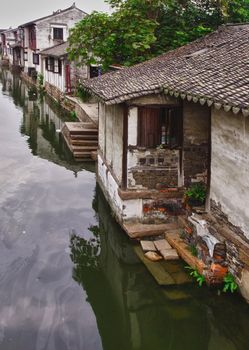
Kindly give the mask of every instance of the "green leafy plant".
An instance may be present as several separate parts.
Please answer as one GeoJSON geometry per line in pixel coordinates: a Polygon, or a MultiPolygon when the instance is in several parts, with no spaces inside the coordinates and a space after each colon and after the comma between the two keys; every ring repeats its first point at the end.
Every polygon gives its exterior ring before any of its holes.
{"type": "Polygon", "coordinates": [[[204,203],[206,196],[206,189],[204,185],[205,184],[199,183],[195,183],[185,191],[185,195],[190,198],[202,202],[200,203],[204,203]]]}
{"type": "Polygon", "coordinates": [[[184,230],[182,229],[181,228],[180,234],[180,238],[184,240],[186,238],[186,234],[184,230]]]}
{"type": "Polygon", "coordinates": [[[39,73],[37,77],[37,79],[39,87],[42,87],[44,82],[44,78],[43,74],[39,73]]]}
{"type": "Polygon", "coordinates": [[[83,102],[87,102],[91,98],[91,94],[80,84],[77,85],[76,93],[77,97],[79,97],[83,102]]]}
{"type": "Polygon", "coordinates": [[[191,270],[190,271],[189,275],[196,279],[197,283],[198,283],[199,287],[201,287],[205,281],[205,276],[199,273],[196,268],[192,268],[191,266],[185,266],[185,269],[191,270]]]}
{"type": "Polygon", "coordinates": [[[39,100],[42,102],[43,100],[44,95],[45,97],[46,91],[44,85],[43,87],[44,82],[44,78],[43,74],[39,73],[37,77],[38,87],[39,96],[39,100]]]}
{"type": "Polygon", "coordinates": [[[70,114],[71,119],[73,120],[77,120],[77,118],[78,120],[77,115],[75,111],[71,111],[70,114]]]}
{"type": "Polygon", "coordinates": [[[236,283],[233,275],[229,272],[224,278],[224,283],[223,292],[231,291],[230,292],[232,293],[238,289],[238,287],[237,283],[236,283]]]}
{"type": "Polygon", "coordinates": [[[31,86],[30,88],[29,86],[28,92],[29,100],[36,100],[37,98],[37,90],[35,86],[31,86]]]}
{"type": "Polygon", "coordinates": [[[192,243],[189,247],[189,249],[192,255],[196,257],[197,257],[198,253],[198,251],[195,245],[193,244],[192,243]]]}

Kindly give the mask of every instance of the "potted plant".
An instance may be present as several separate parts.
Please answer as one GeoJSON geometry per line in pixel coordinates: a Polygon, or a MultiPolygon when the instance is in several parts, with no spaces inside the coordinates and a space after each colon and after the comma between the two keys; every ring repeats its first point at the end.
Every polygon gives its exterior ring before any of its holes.
{"type": "Polygon", "coordinates": [[[185,192],[185,196],[187,197],[187,201],[188,203],[191,207],[196,206],[200,206],[204,204],[206,197],[206,188],[204,184],[202,183],[195,183],[189,187],[185,192]]]}

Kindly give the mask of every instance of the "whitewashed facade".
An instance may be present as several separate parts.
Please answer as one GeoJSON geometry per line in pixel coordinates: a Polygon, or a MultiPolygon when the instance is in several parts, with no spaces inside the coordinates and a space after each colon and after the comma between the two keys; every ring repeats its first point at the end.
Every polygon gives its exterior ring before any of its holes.
{"type": "Polygon", "coordinates": [[[31,71],[35,71],[38,73],[42,73],[42,65],[40,61],[39,53],[43,50],[61,43],[67,41],[69,34],[69,30],[87,14],[79,9],[74,4],[70,7],[63,10],[58,10],[51,15],[27,23],[19,26],[19,30],[22,32],[23,41],[22,45],[23,67],[25,73],[31,73],[31,71]]]}

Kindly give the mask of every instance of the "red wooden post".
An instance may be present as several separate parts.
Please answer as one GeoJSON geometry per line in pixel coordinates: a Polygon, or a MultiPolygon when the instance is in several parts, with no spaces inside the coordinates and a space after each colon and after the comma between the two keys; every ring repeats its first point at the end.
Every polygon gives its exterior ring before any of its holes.
{"type": "Polygon", "coordinates": [[[66,75],[66,93],[71,94],[72,90],[71,81],[70,66],[70,64],[66,64],[65,69],[66,73],[65,71],[66,75]]]}

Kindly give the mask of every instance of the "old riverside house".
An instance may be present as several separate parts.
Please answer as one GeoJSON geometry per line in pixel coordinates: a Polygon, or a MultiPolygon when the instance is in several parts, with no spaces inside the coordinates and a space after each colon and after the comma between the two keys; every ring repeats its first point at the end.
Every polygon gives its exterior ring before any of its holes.
{"type": "Polygon", "coordinates": [[[11,65],[13,65],[21,67],[23,71],[31,76],[39,73],[43,73],[39,55],[42,50],[61,44],[67,41],[69,34],[69,30],[87,14],[76,7],[74,2],[73,5],[65,9],[56,11],[52,14],[29,22],[21,25],[16,29],[11,29],[1,32],[2,59],[8,59],[11,65]]]}
{"type": "Polygon", "coordinates": [[[68,42],[65,42],[44,50],[40,52],[41,68],[44,78],[46,91],[52,96],[56,97],[58,101],[63,93],[70,94],[72,91],[73,85],[76,85],[76,82],[89,77],[90,72],[88,67],[84,66],[80,69],[74,62],[69,62],[67,58],[68,54],[67,55],[68,42]]]}
{"type": "Polygon", "coordinates": [[[202,239],[203,259],[214,259],[214,244],[219,243],[227,264],[239,283],[243,294],[249,299],[249,185],[248,181],[249,165],[249,101],[248,92],[249,72],[248,67],[249,25],[228,25],[207,36],[188,45],[141,64],[102,76],[85,82],[85,87],[100,100],[99,131],[98,180],[119,222],[131,237],[161,233],[168,229],[175,229],[178,215],[180,224],[188,232],[196,232],[200,236],[205,229],[206,243],[202,239]],[[206,184],[206,211],[199,211],[202,215],[187,216],[188,211],[182,205],[185,190],[195,183],[206,184]]]}

